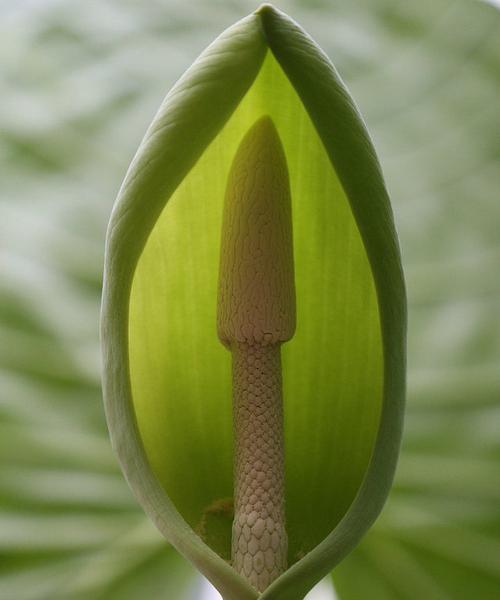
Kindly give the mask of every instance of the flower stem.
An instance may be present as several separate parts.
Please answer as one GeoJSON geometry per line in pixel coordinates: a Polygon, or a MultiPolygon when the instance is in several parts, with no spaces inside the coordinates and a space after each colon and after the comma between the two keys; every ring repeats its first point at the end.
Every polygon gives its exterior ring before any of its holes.
{"type": "Polygon", "coordinates": [[[280,345],[240,344],[232,346],[235,453],[235,516],[233,524],[232,553],[234,567],[249,580],[253,586],[262,591],[279,575],[286,569],[288,541],[285,527],[283,425],[281,368],[280,345]]]}

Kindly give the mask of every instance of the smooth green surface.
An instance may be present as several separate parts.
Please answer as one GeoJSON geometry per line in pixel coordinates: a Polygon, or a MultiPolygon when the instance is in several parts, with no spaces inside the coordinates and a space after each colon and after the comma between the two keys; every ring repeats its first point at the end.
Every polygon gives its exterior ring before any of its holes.
{"type": "MultiPolygon", "coordinates": [[[[146,596],[202,600],[195,570],[166,545],[130,493],[110,449],[102,409],[97,328],[104,234],[111,206],[130,159],[166,91],[221,29],[255,9],[255,2],[163,1],[134,4],[108,0],[93,4],[39,1],[35,3],[5,3],[2,7],[2,131],[0,221],[0,461],[0,596],[20,600],[108,600],[116,586],[118,599],[141,600],[146,596]],[[158,547],[171,558],[153,563],[158,547]]],[[[500,175],[498,156],[499,12],[478,1],[388,2],[384,0],[318,2],[282,1],[277,4],[296,18],[332,57],[364,113],[382,162],[401,237],[410,304],[409,394],[403,450],[391,499],[364,543],[338,567],[337,596],[358,600],[358,583],[376,600],[419,600],[438,587],[442,598],[496,600],[500,579],[493,569],[500,563],[499,411],[500,295],[498,230],[500,175]],[[404,566],[400,557],[402,535],[415,541],[404,544],[404,566]]]]}
{"type": "MultiPolygon", "coordinates": [[[[221,345],[215,333],[217,289],[222,207],[228,170],[241,137],[263,112],[272,116],[285,149],[291,181],[297,308],[297,333],[283,348],[287,523],[289,538],[289,560],[291,564],[322,540],[340,520],[355,495],[370,456],[378,423],[381,397],[381,347],[375,295],[368,262],[345,197],[323,147],[295,93],[270,54],[264,66],[235,114],[173,195],[152,232],[135,272],[130,308],[130,357],[133,399],[140,430],[153,469],[181,513],[195,529],[212,503],[232,496],[231,356],[221,345]]],[[[229,558],[230,526],[224,540],[211,542],[229,558]]]]}

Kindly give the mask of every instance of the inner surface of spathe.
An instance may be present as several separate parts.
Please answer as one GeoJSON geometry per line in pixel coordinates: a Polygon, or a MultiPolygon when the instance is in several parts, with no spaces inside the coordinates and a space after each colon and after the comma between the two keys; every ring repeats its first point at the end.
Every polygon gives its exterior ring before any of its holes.
{"type": "Polygon", "coordinates": [[[285,149],[291,184],[298,328],[293,339],[282,346],[285,428],[286,519],[289,542],[288,565],[293,564],[322,540],[342,518],[356,494],[370,458],[378,426],[382,398],[383,364],[379,316],[374,284],[364,246],[344,192],[317,133],[293,87],[269,51],[257,77],[238,108],[171,197],[151,233],[135,271],[130,302],[129,343],[132,396],[139,429],[151,468],[185,520],[223,558],[230,560],[233,482],[231,382],[231,355],[220,343],[215,329],[222,211],[227,177],[234,154],[244,134],[261,115],[271,116],[285,149]]]}

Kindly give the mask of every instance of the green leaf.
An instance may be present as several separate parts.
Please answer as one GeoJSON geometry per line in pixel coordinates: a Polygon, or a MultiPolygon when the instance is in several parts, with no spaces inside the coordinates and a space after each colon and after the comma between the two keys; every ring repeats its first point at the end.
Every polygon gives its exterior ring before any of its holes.
{"type": "Polygon", "coordinates": [[[147,512],[170,542],[209,578],[226,598],[256,598],[256,592],[229,566],[232,478],[230,357],[215,336],[215,320],[222,203],[228,171],[240,139],[261,115],[271,115],[283,144],[290,174],[297,297],[297,334],[283,349],[286,468],[286,505],[290,568],[269,587],[262,598],[299,599],[355,545],[380,511],[390,486],[399,448],[405,375],[405,298],[399,255],[387,194],[373,148],[360,116],[340,78],[324,54],[294,22],[268,5],[223,33],[191,67],[167,97],[141,145],[124,182],[108,228],[102,320],[106,411],[113,443],[131,487],[147,512]]]}

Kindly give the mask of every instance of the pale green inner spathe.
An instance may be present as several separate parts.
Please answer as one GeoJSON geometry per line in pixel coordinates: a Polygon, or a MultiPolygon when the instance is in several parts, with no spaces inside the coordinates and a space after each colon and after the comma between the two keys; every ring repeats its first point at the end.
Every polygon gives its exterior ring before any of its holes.
{"type": "Polygon", "coordinates": [[[129,339],[132,395],[140,432],[151,467],[184,518],[225,558],[229,557],[231,514],[227,500],[232,494],[231,354],[221,346],[216,333],[216,307],[221,218],[227,175],[239,141],[258,117],[269,113],[276,126],[285,149],[291,183],[297,306],[297,330],[293,340],[283,346],[286,477],[286,508],[290,565],[318,543],[334,528],[355,496],[371,454],[379,418],[382,395],[382,349],[375,288],[363,244],[344,193],[319,138],[295,92],[272,56],[268,54],[260,73],[234,114],[170,199],[150,235],[135,272],[130,302],[129,339]]]}

